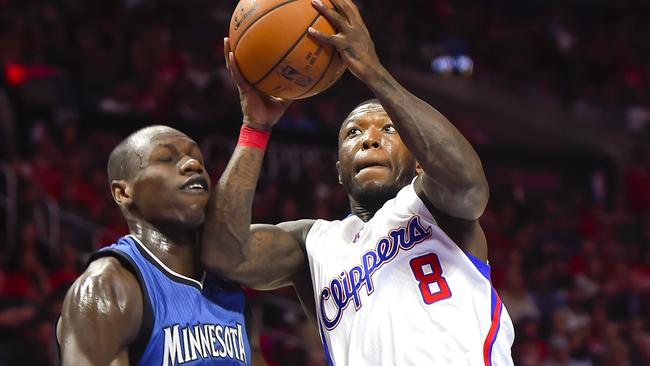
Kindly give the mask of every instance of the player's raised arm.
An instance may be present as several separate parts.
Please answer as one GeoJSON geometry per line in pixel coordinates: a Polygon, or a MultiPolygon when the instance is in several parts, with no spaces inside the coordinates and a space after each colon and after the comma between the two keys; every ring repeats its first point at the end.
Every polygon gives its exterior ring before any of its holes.
{"type": "Polygon", "coordinates": [[[397,82],[383,66],[377,57],[372,40],[357,8],[351,0],[331,0],[336,10],[325,7],[317,0],[312,0],[315,7],[340,31],[336,35],[326,35],[310,28],[310,35],[323,42],[334,45],[340,53],[349,70],[372,90],[394,124],[403,141],[416,158],[424,172],[421,182],[423,191],[435,207],[449,216],[465,220],[476,220],[483,212],[487,203],[489,190],[480,160],[471,145],[462,135],[441,113],[425,102],[413,95],[397,82]]]}
{"type": "Polygon", "coordinates": [[[104,365],[129,366],[129,347],[138,335],[142,321],[143,306],[141,290],[134,276],[113,258],[105,258],[94,261],[71,287],[64,300],[61,317],[57,327],[57,338],[60,345],[62,366],[104,365]]]}
{"type": "Polygon", "coordinates": [[[207,269],[217,272],[220,276],[254,288],[267,289],[290,285],[292,276],[305,264],[305,256],[302,243],[291,233],[294,229],[311,225],[311,220],[303,220],[289,224],[289,231],[286,227],[271,225],[251,225],[251,213],[253,197],[263,160],[266,142],[270,129],[279,119],[289,105],[289,101],[273,100],[257,92],[239,73],[233,54],[230,50],[229,41],[225,38],[226,63],[239,89],[244,122],[239,141],[221,178],[208,209],[208,215],[204,229],[202,247],[202,260],[207,269]]]}

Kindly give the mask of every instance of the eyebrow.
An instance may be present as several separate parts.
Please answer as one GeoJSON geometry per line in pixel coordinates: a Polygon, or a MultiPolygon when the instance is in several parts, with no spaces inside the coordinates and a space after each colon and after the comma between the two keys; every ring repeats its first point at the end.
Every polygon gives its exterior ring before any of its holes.
{"type": "Polygon", "coordinates": [[[353,120],[346,120],[341,126],[339,130],[339,137],[343,137],[342,136],[347,129],[349,128],[352,123],[357,123],[353,120]]]}
{"type": "MultiPolygon", "coordinates": [[[[162,143],[154,146],[151,150],[152,153],[155,149],[162,148],[166,148],[170,150],[174,153],[176,154],[180,154],[180,152],[176,145],[172,143],[162,143]]],[[[196,149],[202,154],[198,144],[192,140],[188,140],[188,141],[192,146],[192,150],[196,149]]]]}
{"type": "Polygon", "coordinates": [[[167,148],[171,150],[178,151],[178,150],[175,145],[168,143],[164,143],[162,144],[158,144],[153,148],[161,148],[159,147],[167,148]]]}
{"type": "MultiPolygon", "coordinates": [[[[176,144],[170,143],[160,143],[162,144],[158,144],[154,147],[166,147],[172,150],[174,150],[178,151],[176,144]]],[[[197,148],[199,147],[197,143],[193,141],[188,139],[187,141],[191,146],[192,144],[192,148],[197,148]]]]}

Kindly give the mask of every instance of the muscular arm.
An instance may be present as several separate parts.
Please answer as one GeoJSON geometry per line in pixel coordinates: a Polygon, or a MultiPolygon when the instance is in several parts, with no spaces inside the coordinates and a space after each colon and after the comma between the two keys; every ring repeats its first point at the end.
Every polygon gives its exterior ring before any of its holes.
{"type": "Polygon", "coordinates": [[[61,350],[61,362],[63,366],[107,365],[116,366],[129,365],[128,348],[137,336],[142,320],[142,297],[139,285],[134,276],[113,258],[103,258],[94,261],[69,290],[64,300],[61,318],[57,327],[57,335],[61,350]]]}
{"type": "Polygon", "coordinates": [[[369,79],[367,83],[379,100],[396,127],[403,141],[416,158],[424,172],[421,178],[421,184],[425,194],[436,208],[453,217],[468,220],[478,219],[486,207],[489,191],[485,175],[480,160],[472,147],[459,131],[439,112],[428,104],[410,93],[402,86],[384,69],[380,67],[369,79]]]}
{"type": "MultiPolygon", "coordinates": [[[[271,289],[292,284],[292,278],[305,268],[304,242],[297,233],[307,232],[313,220],[302,220],[277,226],[271,225],[250,225],[252,204],[256,186],[263,160],[264,148],[238,145],[232,155],[228,165],[218,184],[208,209],[208,214],[204,228],[202,244],[202,258],[204,266],[208,269],[216,272],[224,278],[235,281],[256,289],[271,289]]],[[[233,54],[230,50],[229,40],[225,37],[224,46],[227,66],[237,85],[240,97],[244,125],[259,130],[270,130],[282,115],[291,101],[274,100],[258,93],[240,74],[233,54]]]]}
{"type": "Polygon", "coordinates": [[[204,265],[224,278],[238,282],[253,288],[265,290],[290,285],[293,278],[305,265],[304,241],[291,232],[305,231],[312,225],[313,220],[303,220],[277,225],[251,225],[251,210],[255,189],[265,151],[256,147],[237,146],[224,173],[219,181],[216,193],[212,200],[204,230],[202,250],[202,258],[204,265]]]}
{"type": "Polygon", "coordinates": [[[395,125],[399,135],[420,164],[424,172],[421,182],[425,194],[437,209],[452,217],[467,220],[476,220],[482,213],[487,203],[488,195],[488,187],[481,163],[474,149],[462,135],[444,116],[431,106],[409,92],[393,78],[380,62],[375,52],[372,40],[356,6],[349,0],[331,0],[337,10],[329,9],[321,5],[314,5],[340,32],[335,35],[328,35],[315,31],[309,31],[312,36],[337,48],[350,71],[371,89],[395,125]]]}
{"type": "Polygon", "coordinates": [[[462,249],[468,251],[482,260],[487,260],[487,241],[478,220],[485,209],[489,195],[489,189],[480,159],[470,144],[458,130],[437,110],[409,92],[394,79],[384,68],[380,67],[367,82],[395,125],[403,141],[419,162],[423,172],[416,182],[416,190],[424,194],[432,206],[430,210],[440,225],[462,249]]]}

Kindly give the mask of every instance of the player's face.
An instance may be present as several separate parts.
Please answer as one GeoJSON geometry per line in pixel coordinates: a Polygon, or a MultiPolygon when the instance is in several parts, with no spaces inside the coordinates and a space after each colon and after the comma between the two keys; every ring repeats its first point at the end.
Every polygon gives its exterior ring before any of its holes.
{"type": "Polygon", "coordinates": [[[378,104],[370,104],[360,107],[351,114],[341,129],[339,136],[339,157],[338,168],[340,181],[351,195],[360,202],[372,202],[378,199],[385,200],[394,197],[399,190],[408,184],[415,175],[416,169],[416,161],[399,136],[392,122],[384,110],[378,104]]]}
{"type": "Polygon", "coordinates": [[[189,229],[196,228],[205,221],[205,210],[210,194],[210,178],[204,168],[203,156],[197,144],[187,136],[175,131],[170,131],[151,136],[150,142],[142,144],[138,151],[141,169],[136,173],[132,183],[133,209],[147,221],[160,225],[170,224],[184,226],[189,229]]]}

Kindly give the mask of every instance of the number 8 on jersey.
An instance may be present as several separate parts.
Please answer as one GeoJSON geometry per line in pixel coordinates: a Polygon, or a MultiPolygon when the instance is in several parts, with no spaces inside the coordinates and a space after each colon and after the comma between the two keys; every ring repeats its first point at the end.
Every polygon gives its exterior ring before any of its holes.
{"type": "Polygon", "coordinates": [[[446,280],[442,275],[442,270],[440,262],[437,255],[433,253],[431,253],[414,258],[410,260],[410,266],[416,279],[419,281],[419,287],[423,300],[427,304],[432,304],[438,301],[451,297],[451,292],[446,280]],[[432,292],[431,285],[437,283],[438,291],[432,292]]]}

